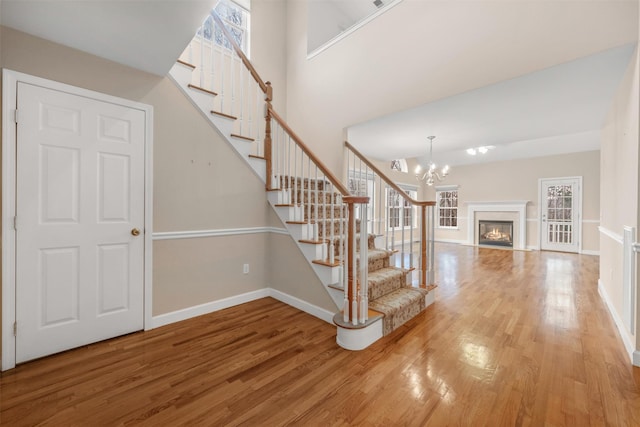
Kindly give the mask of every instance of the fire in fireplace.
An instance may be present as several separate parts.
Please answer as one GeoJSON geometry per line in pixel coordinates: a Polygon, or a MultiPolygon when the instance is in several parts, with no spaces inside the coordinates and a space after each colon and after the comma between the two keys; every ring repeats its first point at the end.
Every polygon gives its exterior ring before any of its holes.
{"type": "Polygon", "coordinates": [[[513,247],[513,221],[479,220],[479,232],[478,245],[489,245],[513,247]]]}

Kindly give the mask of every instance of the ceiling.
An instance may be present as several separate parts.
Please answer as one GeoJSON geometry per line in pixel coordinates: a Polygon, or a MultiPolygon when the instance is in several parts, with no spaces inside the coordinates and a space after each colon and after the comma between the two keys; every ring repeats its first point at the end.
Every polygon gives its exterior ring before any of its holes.
{"type": "Polygon", "coordinates": [[[355,26],[374,14],[383,10],[399,0],[378,0],[377,4],[372,0],[309,0],[307,16],[307,51],[310,53],[341,34],[355,26]]]}
{"type": "Polygon", "coordinates": [[[420,163],[425,166],[428,161],[428,135],[436,136],[433,146],[434,160],[441,164],[457,165],[594,150],[598,150],[600,145],[600,133],[614,96],[635,48],[635,44],[612,49],[516,78],[439,100],[352,126],[348,128],[348,140],[366,155],[381,160],[418,157],[420,163]],[[471,156],[465,152],[469,147],[496,146],[483,155],[471,156]]]}
{"type": "Polygon", "coordinates": [[[0,23],[5,26],[151,73],[161,76],[165,76],[217,0],[145,0],[131,1],[109,0],[1,0],[0,23]]]}
{"type": "MultiPolygon", "coordinates": [[[[347,131],[350,142],[369,157],[385,160],[417,157],[426,164],[427,136],[435,135],[434,152],[437,162],[455,165],[598,149],[600,132],[613,96],[636,45],[626,45],[519,77],[350,126],[347,131]],[[469,156],[465,152],[466,148],[492,144],[497,147],[484,155],[469,156]]],[[[0,0],[0,24],[142,70],[161,76],[166,74],[217,0],[0,0]]],[[[475,71],[464,71],[468,76],[475,71]]]]}

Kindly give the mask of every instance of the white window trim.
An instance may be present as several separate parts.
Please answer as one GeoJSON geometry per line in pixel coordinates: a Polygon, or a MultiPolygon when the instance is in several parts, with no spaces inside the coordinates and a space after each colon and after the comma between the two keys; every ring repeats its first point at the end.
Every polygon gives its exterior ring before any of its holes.
{"type": "MultiPolygon", "coordinates": [[[[404,221],[402,217],[401,220],[402,226],[394,227],[392,228],[388,223],[390,220],[390,215],[387,219],[387,225],[389,229],[399,230],[400,231],[404,229],[408,230],[412,228],[416,228],[418,223],[417,218],[417,207],[412,205],[407,208],[415,210],[412,217],[413,221],[413,225],[404,225],[404,221]]],[[[397,183],[398,187],[399,187],[404,191],[413,191],[417,197],[419,187],[411,184],[397,183]]],[[[391,206],[386,205],[387,212],[391,212],[390,211],[391,206]]],[[[388,203],[388,194],[385,194],[386,203],[388,203]]],[[[402,208],[402,206],[396,206],[394,207],[402,208]]],[[[387,190],[391,190],[391,187],[388,187],[387,190]]],[[[402,211],[402,209],[399,210],[402,211]]]]}
{"type": "MultiPolygon", "coordinates": [[[[240,46],[247,58],[250,59],[251,45],[251,17],[250,0],[224,0],[228,3],[231,3],[242,9],[246,12],[246,24],[244,28],[236,25],[228,21],[223,17],[219,17],[227,24],[244,32],[243,43],[244,46],[240,46]]],[[[210,12],[211,14],[215,10],[219,3],[217,0],[210,12]]],[[[214,40],[216,34],[212,33],[212,38],[209,42],[216,44],[214,40]]],[[[215,22],[212,22],[212,31],[215,26],[215,22]]],[[[218,46],[224,49],[224,46],[218,46]]]]}
{"type": "Polygon", "coordinates": [[[440,192],[453,191],[459,192],[459,185],[443,185],[441,186],[435,186],[436,196],[436,228],[446,230],[459,230],[460,208],[459,193],[458,196],[458,206],[454,209],[456,209],[456,226],[440,226],[440,217],[439,194],[440,192]]]}

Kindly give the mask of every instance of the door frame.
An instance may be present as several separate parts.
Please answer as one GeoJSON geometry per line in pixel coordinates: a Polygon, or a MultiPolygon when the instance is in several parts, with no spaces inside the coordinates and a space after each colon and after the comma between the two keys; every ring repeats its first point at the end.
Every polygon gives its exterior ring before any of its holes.
{"type": "Polygon", "coordinates": [[[2,358],[1,371],[15,368],[16,352],[16,341],[14,333],[14,324],[16,320],[16,258],[15,254],[16,238],[14,219],[16,212],[16,170],[17,166],[16,151],[16,119],[15,114],[17,99],[17,85],[21,82],[96,100],[115,104],[143,111],[145,115],[144,182],[144,256],[143,276],[144,298],[143,308],[144,330],[152,329],[152,244],[153,146],[153,107],[149,105],[37,77],[3,68],[2,77],[2,237],[2,306],[2,358]]]}
{"type": "Polygon", "coordinates": [[[543,182],[547,181],[562,180],[577,180],[579,199],[577,209],[578,218],[577,219],[577,225],[574,237],[578,239],[577,248],[577,253],[582,254],[582,232],[583,210],[583,176],[570,176],[566,177],[538,178],[538,222],[538,250],[542,251],[543,232],[547,231],[543,229],[542,216],[546,207],[541,203],[543,182]]]}

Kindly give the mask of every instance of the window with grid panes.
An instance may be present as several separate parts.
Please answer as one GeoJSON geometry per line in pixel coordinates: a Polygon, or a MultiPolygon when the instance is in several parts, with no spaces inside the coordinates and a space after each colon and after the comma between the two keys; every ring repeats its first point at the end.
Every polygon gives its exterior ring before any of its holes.
{"type": "Polygon", "coordinates": [[[449,187],[447,188],[436,189],[438,225],[439,228],[458,228],[458,191],[457,187],[449,187]]]}
{"type": "MultiPolygon", "coordinates": [[[[248,9],[236,2],[231,0],[219,0],[213,11],[215,11],[220,17],[238,45],[241,47],[243,52],[249,57],[249,33],[248,35],[250,13],[248,9]]],[[[222,32],[221,29],[214,25],[213,19],[207,19],[202,28],[202,36],[209,41],[213,40],[216,44],[229,50],[233,48],[222,32]]]]}
{"type": "MultiPolygon", "coordinates": [[[[387,188],[387,195],[388,221],[388,228],[394,228],[415,226],[415,216],[414,212],[415,208],[395,190],[392,188],[387,188]],[[402,226],[401,223],[401,217],[402,219],[402,226]]],[[[414,199],[417,197],[417,189],[414,187],[400,185],[400,188],[404,190],[407,195],[414,199]]]]}

